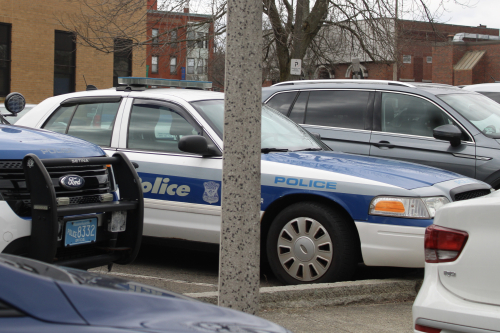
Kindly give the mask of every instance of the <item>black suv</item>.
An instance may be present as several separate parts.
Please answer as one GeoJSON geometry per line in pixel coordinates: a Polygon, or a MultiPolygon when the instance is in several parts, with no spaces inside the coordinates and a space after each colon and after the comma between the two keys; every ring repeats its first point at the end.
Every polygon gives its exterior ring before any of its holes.
{"type": "Polygon", "coordinates": [[[344,80],[316,81],[286,81],[262,90],[262,101],[295,121],[312,133],[320,134],[323,141],[334,150],[359,154],[397,159],[424,164],[452,171],[487,182],[496,189],[500,188],[500,104],[478,93],[464,90],[449,85],[370,80],[344,80]]]}

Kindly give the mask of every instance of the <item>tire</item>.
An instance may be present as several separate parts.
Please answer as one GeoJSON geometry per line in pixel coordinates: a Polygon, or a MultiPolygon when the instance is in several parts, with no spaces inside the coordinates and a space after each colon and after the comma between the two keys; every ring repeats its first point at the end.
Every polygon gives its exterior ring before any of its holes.
{"type": "Polygon", "coordinates": [[[266,249],[268,260],[273,272],[279,280],[286,284],[323,283],[346,280],[352,277],[356,268],[360,254],[359,238],[354,224],[351,219],[335,210],[314,202],[303,202],[294,204],[286,208],[277,215],[271,225],[267,236],[266,249]]]}

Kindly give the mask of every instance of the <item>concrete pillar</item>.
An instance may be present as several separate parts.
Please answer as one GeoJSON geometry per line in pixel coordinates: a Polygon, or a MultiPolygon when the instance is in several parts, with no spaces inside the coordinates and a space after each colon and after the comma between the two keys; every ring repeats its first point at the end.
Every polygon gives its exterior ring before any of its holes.
{"type": "Polygon", "coordinates": [[[262,70],[261,66],[262,46],[262,3],[254,0],[228,0],[227,35],[226,43],[225,106],[224,143],[222,189],[222,213],[219,282],[219,305],[254,314],[258,309],[260,250],[260,186],[261,84],[262,70]]]}

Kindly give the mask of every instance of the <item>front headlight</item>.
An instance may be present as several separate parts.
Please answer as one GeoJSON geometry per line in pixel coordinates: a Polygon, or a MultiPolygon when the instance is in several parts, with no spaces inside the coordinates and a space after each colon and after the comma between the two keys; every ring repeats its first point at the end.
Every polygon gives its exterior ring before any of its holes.
{"type": "Polygon", "coordinates": [[[445,197],[428,197],[422,198],[400,197],[396,197],[380,196],[373,199],[370,205],[369,214],[374,215],[409,218],[425,219],[429,219],[434,217],[437,210],[450,201],[445,197]]]}

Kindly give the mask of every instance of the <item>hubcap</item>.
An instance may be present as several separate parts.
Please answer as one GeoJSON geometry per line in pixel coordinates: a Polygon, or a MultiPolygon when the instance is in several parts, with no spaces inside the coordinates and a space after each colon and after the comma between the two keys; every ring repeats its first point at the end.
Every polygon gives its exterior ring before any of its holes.
{"type": "Polygon", "coordinates": [[[325,274],[330,266],[333,255],[333,248],[330,236],[322,224],[313,219],[305,217],[299,217],[287,223],[280,232],[277,245],[278,257],[283,268],[294,278],[303,281],[312,281],[318,279],[325,274]]]}

